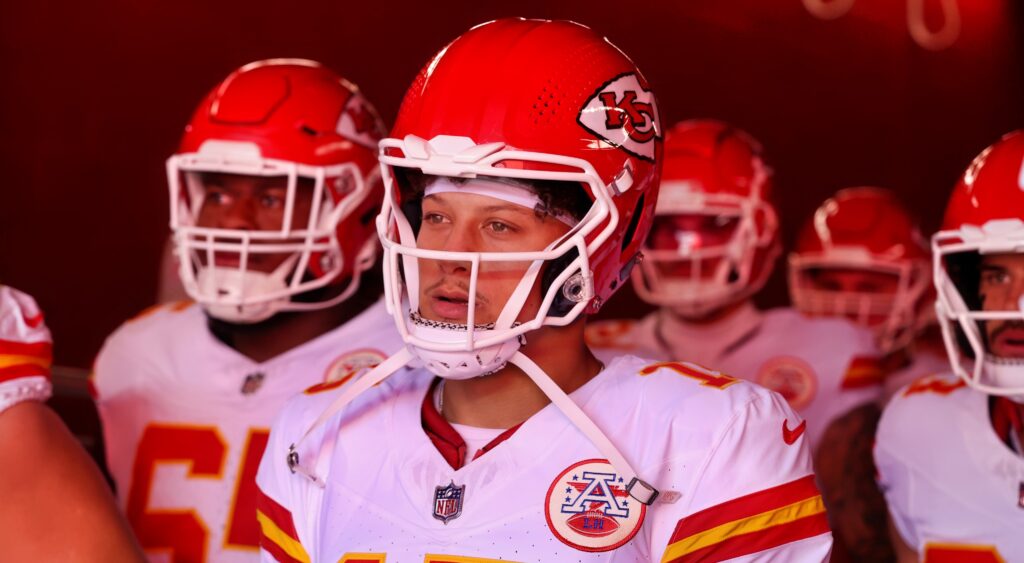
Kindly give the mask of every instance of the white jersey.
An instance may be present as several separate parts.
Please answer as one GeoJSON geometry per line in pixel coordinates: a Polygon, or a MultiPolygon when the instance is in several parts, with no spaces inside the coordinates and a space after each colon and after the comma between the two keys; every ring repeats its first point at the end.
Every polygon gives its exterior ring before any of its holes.
{"type": "Polygon", "coordinates": [[[950,369],[949,358],[944,352],[940,354],[927,350],[923,350],[914,354],[909,364],[888,374],[884,382],[884,402],[888,402],[903,388],[918,380],[927,376],[938,375],[948,373],[950,369]]]}
{"type": "Polygon", "coordinates": [[[762,312],[748,304],[727,318],[709,325],[695,325],[682,322],[660,309],[639,320],[617,320],[594,323],[587,330],[588,343],[599,358],[605,361],[624,353],[669,360],[685,360],[714,368],[728,374],[755,382],[784,396],[790,404],[807,422],[812,451],[831,422],[859,405],[880,400],[883,376],[872,332],[843,319],[807,317],[792,309],[780,308],[762,312]]]}
{"type": "Polygon", "coordinates": [[[446,460],[425,430],[428,420],[444,420],[433,405],[432,374],[423,369],[396,373],[336,414],[298,447],[299,461],[316,465],[326,484],[322,489],[300,473],[292,473],[286,461],[289,449],[335,397],[336,391],[297,397],[288,404],[275,424],[257,479],[260,490],[259,516],[264,536],[262,547],[265,561],[460,563],[474,561],[612,562],[724,560],[802,562],[827,560],[832,541],[799,418],[778,395],[728,376],[702,371],[689,364],[659,363],[627,356],[614,360],[602,372],[571,395],[646,480],[661,491],[661,500],[648,507],[628,496],[625,481],[576,427],[552,404],[505,434],[483,454],[462,466],[446,460]],[[329,436],[333,450],[319,449],[329,436]]]}
{"type": "Polygon", "coordinates": [[[36,303],[29,295],[7,286],[0,286],[0,413],[14,405],[27,400],[46,401],[51,395],[50,371],[52,360],[52,348],[50,332],[44,323],[43,315],[36,303]]]}
{"type": "Polygon", "coordinates": [[[918,552],[923,561],[976,561],[980,562],[1019,561],[1024,557],[1024,459],[1009,448],[996,434],[989,415],[989,396],[970,388],[958,376],[944,375],[923,378],[897,394],[887,406],[880,421],[876,438],[875,457],[880,486],[885,494],[892,520],[906,544],[918,552]]]}
{"type": "Polygon", "coordinates": [[[152,561],[198,562],[203,561],[254,561],[257,557],[259,530],[256,518],[255,474],[274,418],[289,397],[312,385],[344,381],[400,349],[401,339],[381,300],[340,327],[260,364],[251,360],[216,339],[207,327],[207,319],[200,306],[188,303],[160,306],[120,327],[107,341],[96,362],[93,385],[103,426],[108,466],[117,486],[118,501],[152,561]]]}

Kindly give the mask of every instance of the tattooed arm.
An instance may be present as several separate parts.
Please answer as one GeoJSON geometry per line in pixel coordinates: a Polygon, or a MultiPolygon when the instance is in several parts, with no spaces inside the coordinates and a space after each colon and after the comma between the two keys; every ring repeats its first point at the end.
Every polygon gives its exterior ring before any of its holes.
{"type": "Polygon", "coordinates": [[[815,455],[816,470],[834,534],[837,554],[844,550],[853,561],[896,561],[896,555],[890,539],[887,523],[888,519],[885,498],[877,486],[872,451],[875,433],[881,412],[876,404],[867,404],[858,407],[832,422],[826,431],[815,455]]]}

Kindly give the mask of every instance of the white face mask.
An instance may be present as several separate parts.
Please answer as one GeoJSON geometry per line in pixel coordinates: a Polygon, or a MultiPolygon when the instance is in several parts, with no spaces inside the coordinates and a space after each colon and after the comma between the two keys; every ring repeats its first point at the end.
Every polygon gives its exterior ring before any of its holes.
{"type": "Polygon", "coordinates": [[[403,139],[387,139],[382,142],[380,158],[385,182],[385,201],[377,222],[378,234],[384,248],[383,269],[386,300],[406,345],[442,377],[470,377],[500,370],[528,332],[545,326],[564,326],[572,323],[588,308],[596,311],[594,280],[589,257],[604,247],[622,226],[612,194],[629,189],[632,177],[623,173],[620,185],[604,185],[589,162],[580,159],[542,153],[517,151],[498,144],[476,145],[468,138],[440,136],[428,141],[410,136],[403,139]],[[540,200],[531,188],[523,187],[536,180],[580,186],[594,198],[586,215],[577,222],[555,214],[551,216],[574,227],[543,249],[520,252],[437,251],[419,247],[413,225],[418,218],[406,218],[402,189],[392,170],[408,170],[428,178],[430,196],[446,192],[475,193],[537,211],[540,200]],[[423,326],[411,312],[420,313],[420,264],[428,260],[466,263],[468,272],[464,281],[468,313],[463,326],[423,326]],[[505,268],[516,263],[518,281],[504,304],[496,304],[485,326],[474,317],[477,306],[476,284],[484,270],[505,268]],[[523,311],[540,278],[548,265],[537,313],[524,316],[523,311]],[[536,163],[536,167],[505,167],[507,161],[536,163]],[[552,308],[558,298],[559,308],[552,308]]]}
{"type": "Polygon", "coordinates": [[[811,316],[845,317],[873,330],[879,350],[885,354],[908,347],[925,324],[924,298],[931,281],[928,261],[922,259],[887,262],[874,257],[864,249],[858,247],[846,249],[840,248],[814,254],[790,253],[788,267],[788,280],[790,296],[796,309],[811,316]],[[860,270],[874,275],[889,276],[895,281],[893,293],[824,289],[815,282],[815,273],[831,270],[860,270]]]}
{"type": "Polygon", "coordinates": [[[232,268],[219,268],[215,266],[204,266],[199,268],[197,277],[198,293],[204,296],[202,303],[205,311],[212,316],[228,322],[242,324],[257,323],[269,318],[286,307],[290,299],[284,296],[269,300],[257,299],[266,295],[283,295],[287,293],[287,277],[294,268],[297,258],[294,254],[270,273],[232,268]]]}
{"type": "Polygon", "coordinates": [[[733,194],[708,194],[691,192],[677,184],[668,183],[662,187],[656,212],[658,219],[680,215],[721,218],[733,224],[727,236],[710,244],[702,240],[701,233],[679,233],[675,248],[654,248],[649,237],[643,251],[644,259],[632,273],[633,289],[641,299],[652,304],[670,308],[683,318],[700,318],[753,295],[766,283],[780,250],[777,238],[777,218],[773,207],[755,195],[745,197],[733,194]],[[673,275],[666,272],[679,265],[686,266],[687,274],[673,275]]]}
{"type": "Polygon", "coordinates": [[[357,290],[361,273],[372,266],[377,256],[377,242],[371,236],[355,256],[345,256],[338,235],[339,226],[369,195],[371,178],[363,178],[355,164],[348,163],[326,167],[309,166],[261,157],[255,144],[208,140],[197,153],[179,154],[168,158],[167,168],[171,197],[171,223],[180,276],[186,293],[212,316],[232,323],[258,323],[281,311],[302,311],[326,308],[344,301],[357,290]],[[210,172],[231,175],[281,178],[286,190],[283,225],[275,231],[201,227],[196,224],[206,194],[199,175],[210,172]],[[292,297],[327,286],[335,281],[346,267],[346,260],[351,262],[351,278],[347,285],[322,301],[296,302],[292,297]],[[293,217],[300,178],[311,180],[312,189],[309,217],[293,217]],[[250,266],[254,257],[286,254],[286,259],[271,272],[259,272],[250,266]],[[326,186],[328,181],[345,183],[350,189],[335,202],[326,186]],[[217,257],[227,255],[237,258],[238,265],[217,266],[217,257]],[[319,274],[311,274],[313,266],[319,274]]]}
{"type": "Polygon", "coordinates": [[[1015,219],[990,221],[981,227],[967,226],[957,230],[940,231],[932,239],[934,274],[937,293],[936,313],[953,370],[969,385],[987,394],[1010,397],[1014,401],[1024,403],[1024,358],[1010,358],[996,357],[989,351],[984,326],[986,322],[1024,322],[1024,299],[1018,299],[1013,310],[983,310],[967,305],[978,300],[962,293],[947,270],[947,263],[953,255],[974,253],[983,256],[988,255],[1021,253],[1024,248],[1024,222],[1015,219]],[[961,335],[970,349],[964,350],[961,345],[961,335]]]}
{"type": "MultiPolygon", "coordinates": [[[[453,379],[465,379],[490,374],[503,368],[512,356],[525,342],[525,334],[520,334],[496,341],[492,344],[476,346],[469,350],[457,350],[471,332],[476,342],[493,338],[520,325],[515,319],[527,294],[531,291],[545,261],[534,259],[518,286],[503,308],[497,321],[484,325],[471,320],[466,323],[454,323],[430,320],[423,317],[418,309],[409,305],[407,326],[409,335],[417,341],[430,342],[432,346],[415,346],[410,348],[429,370],[442,377],[453,379]]],[[[432,178],[424,191],[424,198],[441,194],[474,194],[513,204],[532,211],[540,209],[544,206],[536,193],[524,185],[514,181],[477,178],[460,182],[444,176],[432,178]]],[[[550,216],[572,227],[578,222],[563,214],[554,214],[550,216]]],[[[478,294],[471,290],[468,305],[469,315],[476,309],[478,294]]],[[[412,291],[419,291],[410,284],[407,289],[410,293],[408,302],[412,302],[412,291]]],[[[473,276],[478,277],[481,261],[477,261],[473,276]]],[[[415,262],[426,261],[430,258],[422,255],[415,262]]],[[[418,276],[413,276],[414,283],[419,283],[418,276]]]]}

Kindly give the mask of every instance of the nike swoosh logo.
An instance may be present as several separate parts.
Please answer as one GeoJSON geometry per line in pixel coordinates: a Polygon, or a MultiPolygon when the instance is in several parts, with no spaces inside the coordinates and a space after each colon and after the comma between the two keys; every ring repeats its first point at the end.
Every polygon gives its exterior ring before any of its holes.
{"type": "Polygon", "coordinates": [[[42,324],[43,320],[43,314],[40,312],[34,316],[30,317],[22,315],[26,324],[31,328],[38,328],[42,324]]]}
{"type": "Polygon", "coordinates": [[[788,419],[785,419],[782,426],[782,433],[784,442],[788,445],[794,444],[804,433],[806,429],[806,420],[802,421],[797,427],[792,430],[788,428],[788,419]]]}

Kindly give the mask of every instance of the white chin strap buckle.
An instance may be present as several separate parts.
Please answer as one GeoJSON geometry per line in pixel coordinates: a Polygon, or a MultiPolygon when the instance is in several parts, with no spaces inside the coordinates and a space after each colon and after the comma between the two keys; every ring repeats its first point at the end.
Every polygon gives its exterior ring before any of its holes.
{"type": "Polygon", "coordinates": [[[660,491],[651,485],[637,477],[633,477],[627,486],[626,491],[632,498],[645,505],[649,506],[653,504],[660,495],[660,491]],[[639,487],[640,490],[634,492],[634,488],[639,487]]]}

